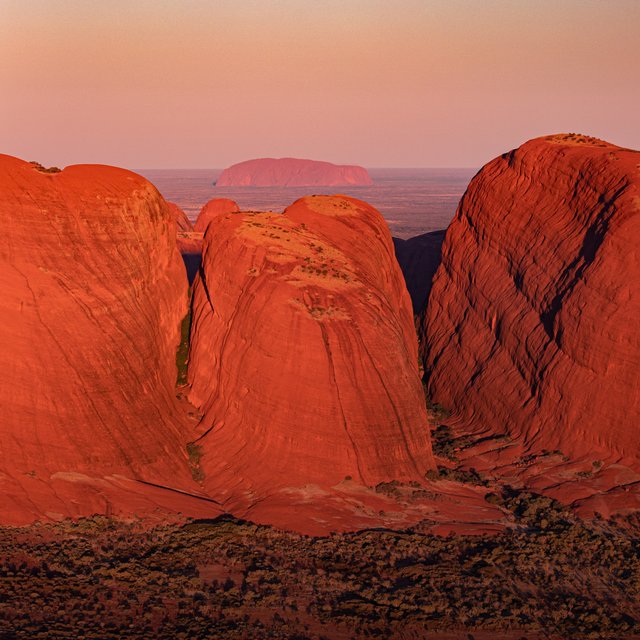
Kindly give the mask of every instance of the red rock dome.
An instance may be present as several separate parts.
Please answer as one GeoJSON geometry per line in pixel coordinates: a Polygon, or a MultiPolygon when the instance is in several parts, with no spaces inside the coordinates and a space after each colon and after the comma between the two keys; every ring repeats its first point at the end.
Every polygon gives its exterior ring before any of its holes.
{"type": "Polygon", "coordinates": [[[441,263],[434,280],[423,325],[425,339],[422,350],[431,398],[454,412],[462,420],[482,425],[489,432],[515,434],[537,449],[625,460],[638,467],[640,418],[640,154],[587,136],[558,135],[535,139],[487,164],[470,183],[445,238],[441,263]]]}
{"type": "Polygon", "coordinates": [[[205,236],[202,269],[193,287],[193,320],[189,376],[192,387],[190,399],[204,414],[201,430],[202,466],[206,490],[235,514],[272,520],[268,505],[288,503],[292,494],[311,491],[308,503],[322,501],[322,495],[347,477],[368,487],[387,480],[421,481],[433,462],[424,398],[417,367],[417,345],[409,300],[383,218],[374,208],[353,198],[337,197],[306,197],[288,208],[285,214],[248,213],[219,216],[212,221],[205,236]]]}
{"type": "MultiPolygon", "coordinates": [[[[1,523],[20,524],[36,519],[97,513],[129,514],[155,511],[179,494],[154,488],[155,484],[190,492],[200,490],[191,477],[185,446],[191,427],[175,396],[176,350],[180,337],[180,323],[187,310],[187,279],[175,244],[176,222],[163,199],[148,181],[129,171],[98,165],[71,166],[60,172],[45,173],[35,165],[2,154],[0,161],[0,366],[4,376],[0,385],[0,479],[2,494],[1,523]]],[[[190,500],[183,496],[182,509],[188,510],[190,500]]]]}

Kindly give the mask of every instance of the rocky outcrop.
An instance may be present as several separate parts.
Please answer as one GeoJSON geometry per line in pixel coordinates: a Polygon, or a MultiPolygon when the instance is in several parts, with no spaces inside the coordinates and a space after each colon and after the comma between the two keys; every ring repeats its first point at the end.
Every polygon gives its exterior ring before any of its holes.
{"type": "Polygon", "coordinates": [[[194,226],[194,231],[201,233],[205,232],[210,222],[217,217],[225,214],[239,211],[239,207],[235,201],[225,198],[214,198],[206,203],[201,210],[194,226]]]}
{"type": "Polygon", "coordinates": [[[239,186],[328,186],[371,185],[372,181],[367,171],[363,167],[352,165],[336,165],[328,162],[291,158],[262,158],[242,162],[226,168],[222,173],[216,183],[218,187],[239,186]]]}
{"type": "Polygon", "coordinates": [[[33,165],[9,156],[0,156],[0,371],[0,465],[1,523],[20,524],[38,518],[56,518],[94,513],[127,514],[156,512],[160,508],[188,511],[191,498],[174,490],[198,493],[199,487],[192,478],[185,446],[192,426],[176,397],[176,350],[180,337],[180,323],[187,310],[187,283],[175,242],[176,228],[172,213],[154,187],[143,178],[128,171],[99,165],[71,166],[62,171],[46,173],[33,165]],[[169,486],[170,492],[151,485],[169,486]]]}
{"type": "Polygon", "coordinates": [[[441,264],[434,281],[424,322],[422,351],[431,399],[453,411],[460,423],[474,423],[487,432],[521,438],[530,449],[622,461],[638,469],[640,409],[640,154],[593,138],[569,134],[544,137],[529,142],[487,164],[471,182],[445,238],[441,264]]]}
{"type": "Polygon", "coordinates": [[[287,509],[290,523],[312,507],[328,523],[331,507],[322,512],[333,486],[345,480],[368,487],[384,481],[422,481],[433,463],[424,399],[417,367],[417,346],[409,298],[394,256],[391,238],[381,215],[369,205],[349,197],[305,197],[281,213],[244,213],[219,216],[210,223],[204,241],[203,266],[194,284],[189,379],[192,385],[190,399],[203,413],[199,446],[205,489],[233,513],[281,523],[269,510],[287,509]]]}

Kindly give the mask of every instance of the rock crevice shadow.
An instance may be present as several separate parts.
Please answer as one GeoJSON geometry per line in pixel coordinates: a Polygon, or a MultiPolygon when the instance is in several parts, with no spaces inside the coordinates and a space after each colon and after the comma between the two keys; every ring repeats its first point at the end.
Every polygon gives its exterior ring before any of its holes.
{"type": "Polygon", "coordinates": [[[433,279],[441,261],[442,247],[446,233],[446,229],[429,232],[406,240],[394,237],[393,241],[397,259],[402,271],[412,303],[415,316],[421,315],[427,307],[433,279]]]}

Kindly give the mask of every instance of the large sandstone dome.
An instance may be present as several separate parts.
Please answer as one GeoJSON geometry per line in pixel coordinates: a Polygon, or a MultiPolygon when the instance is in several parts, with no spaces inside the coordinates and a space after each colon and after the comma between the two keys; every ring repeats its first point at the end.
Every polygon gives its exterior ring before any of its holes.
{"type": "Polygon", "coordinates": [[[446,236],[422,328],[424,336],[422,351],[431,399],[453,411],[460,420],[480,425],[485,431],[520,436],[534,449],[628,461],[638,467],[640,426],[640,154],[587,136],[559,135],[535,139],[487,164],[470,183],[446,236]]]}
{"type": "Polygon", "coordinates": [[[349,197],[304,197],[283,213],[233,213],[213,218],[205,234],[202,269],[194,284],[189,379],[192,385],[190,399],[204,413],[199,441],[204,484],[209,494],[235,513],[279,522],[272,514],[265,514],[270,502],[291,503],[291,495],[308,492],[308,501],[321,503],[322,492],[347,479],[369,487],[384,481],[422,481],[433,463],[424,398],[418,371],[417,344],[409,299],[394,254],[390,235],[382,216],[369,205],[349,197]]]}
{"type": "Polygon", "coordinates": [[[0,157],[0,370],[0,485],[3,523],[23,523],[38,518],[97,513],[133,513],[158,509],[164,498],[146,497],[153,483],[184,491],[199,490],[191,477],[185,448],[188,427],[175,395],[176,356],[181,320],[187,310],[187,282],[176,244],[174,215],[151,183],[129,171],[98,165],[71,166],[61,172],[45,173],[35,165],[4,155],[0,157]]]}

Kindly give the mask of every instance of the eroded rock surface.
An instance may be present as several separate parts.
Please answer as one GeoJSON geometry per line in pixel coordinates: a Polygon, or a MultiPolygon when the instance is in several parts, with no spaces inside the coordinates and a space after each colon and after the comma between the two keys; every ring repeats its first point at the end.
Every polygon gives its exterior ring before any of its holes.
{"type": "Polygon", "coordinates": [[[559,451],[564,455],[625,463],[638,470],[640,414],[640,153],[585,136],[559,135],[535,139],[487,164],[471,182],[445,238],[440,266],[433,283],[423,327],[422,351],[431,399],[453,411],[456,422],[490,434],[504,434],[520,440],[529,452],[559,451]]]}
{"type": "Polygon", "coordinates": [[[114,515],[153,512],[161,505],[169,511],[188,510],[189,497],[182,495],[182,506],[175,506],[180,494],[151,487],[147,482],[189,492],[200,491],[191,476],[185,447],[191,425],[175,394],[176,356],[181,320],[187,310],[187,282],[175,241],[176,229],[172,213],[154,187],[142,177],[128,171],[100,165],[78,165],[55,172],[44,172],[35,165],[4,155],[0,157],[0,371],[0,486],[2,523],[24,523],[35,519],[99,513],[114,515]]]}
{"type": "Polygon", "coordinates": [[[369,205],[349,197],[304,197],[282,213],[242,213],[219,216],[210,223],[204,241],[203,268],[194,285],[189,379],[192,385],[190,399],[203,412],[201,447],[205,489],[231,512],[279,524],[314,510],[314,517],[329,522],[332,516],[332,494],[336,485],[345,482],[364,487],[391,480],[421,482],[433,463],[425,404],[417,367],[417,346],[409,299],[393,251],[390,234],[381,215],[369,205]]]}

